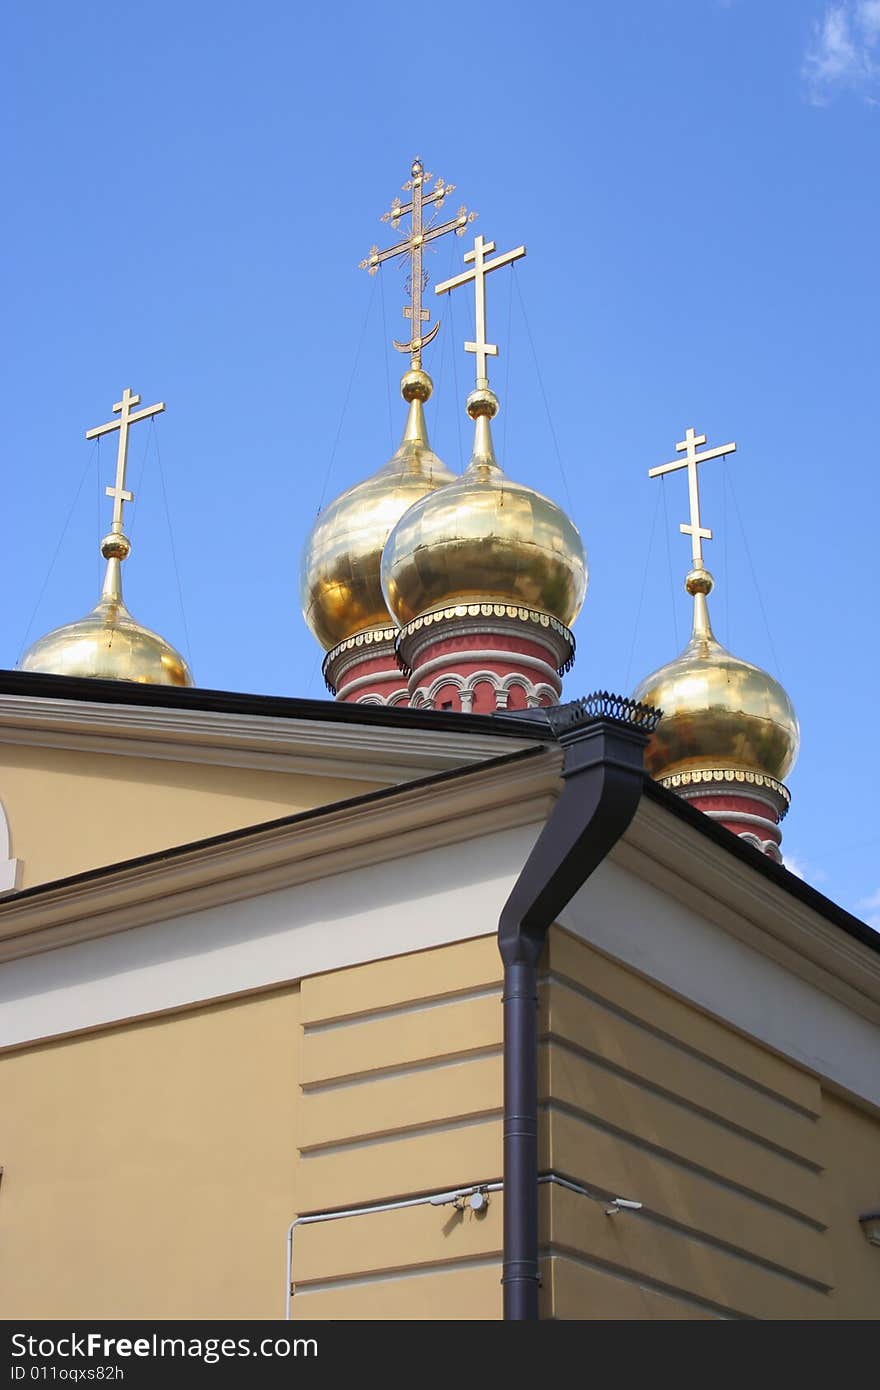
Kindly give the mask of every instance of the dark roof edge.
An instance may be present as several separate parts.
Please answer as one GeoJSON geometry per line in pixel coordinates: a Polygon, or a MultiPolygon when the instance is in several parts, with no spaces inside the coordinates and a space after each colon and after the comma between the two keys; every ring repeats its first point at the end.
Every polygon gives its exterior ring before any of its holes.
{"type": "Polygon", "coordinates": [[[194,688],[184,688],[7,670],[0,670],[0,694],[98,703],[236,714],[405,729],[410,728],[530,740],[541,742],[553,741],[552,731],[544,724],[501,714],[485,715],[379,706],[281,696],[259,695],[194,688]]]}
{"type": "Polygon", "coordinates": [[[646,774],[645,791],[650,798],[662,805],[739,860],[757,871],[770,881],[815,911],[821,916],[876,953],[880,953],[880,934],[863,921],[847,911],[806,882],[718,823],[670,790],[657,783],[646,774]]]}
{"type": "Polygon", "coordinates": [[[50,880],[7,895],[0,899],[0,918],[5,905],[15,905],[53,891],[97,881],[116,873],[173,860],[194,852],[245,840],[263,833],[308,823],[343,811],[369,807],[402,796],[407,793],[478,775],[483,772],[534,758],[543,752],[543,747],[536,746],[480,761],[311,808],[267,821],[250,824],[211,836],[87,870],[55,880],[50,880]]]}

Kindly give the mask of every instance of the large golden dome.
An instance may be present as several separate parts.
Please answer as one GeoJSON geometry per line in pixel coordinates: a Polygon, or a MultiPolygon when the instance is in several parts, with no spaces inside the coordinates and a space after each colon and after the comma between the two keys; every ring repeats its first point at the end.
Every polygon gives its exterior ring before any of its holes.
{"type": "Polygon", "coordinates": [[[706,569],[697,569],[688,574],[686,585],[695,602],[693,634],[681,655],[640,682],[632,698],[662,711],[662,717],[645,753],[645,766],[656,780],[700,769],[760,774],[781,783],[793,767],[799,747],[799,726],[792,703],[780,683],[757,666],[733,656],[715,638],[708,616],[707,596],[714,584],[706,569]]]}
{"type": "Polygon", "coordinates": [[[558,506],[538,492],[506,477],[495,459],[489,422],[497,411],[497,400],[490,390],[481,387],[468,398],[468,412],[475,421],[474,453],[465,474],[447,487],[425,496],[403,514],[389,537],[382,557],[382,582],[386,603],[400,626],[444,605],[493,602],[520,605],[550,616],[568,627],[580,611],[588,582],[584,547],[576,527],[558,506]]]}
{"type": "Polygon", "coordinates": [[[186,661],[165,639],[135,621],[123,603],[121,585],[121,561],[129,552],[129,542],[123,534],[107,536],[102,544],[102,552],[108,561],[105,581],[99,602],[91,612],[81,619],[53,630],[33,643],[21,659],[20,668],[25,671],[176,686],[193,686],[194,681],[186,661]]]}
{"type": "Polygon", "coordinates": [[[403,375],[400,391],[410,408],[402,442],[391,460],[371,476],[344,492],[321,513],[307,540],[303,554],[300,577],[300,594],[305,621],[326,651],[358,632],[392,626],[382,591],[380,571],[382,552],[388,536],[401,516],[422,497],[454,481],[455,477],[429,448],[422,403],[431,395],[432,383],[426,372],[414,368],[403,375]]]}

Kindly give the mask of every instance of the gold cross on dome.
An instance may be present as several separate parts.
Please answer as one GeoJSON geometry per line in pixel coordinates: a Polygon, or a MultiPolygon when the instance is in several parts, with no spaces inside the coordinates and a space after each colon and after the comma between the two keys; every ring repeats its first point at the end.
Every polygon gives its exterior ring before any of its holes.
{"type": "Polygon", "coordinates": [[[521,246],[490,261],[486,260],[486,255],[493,253],[496,244],[492,241],[486,242],[481,234],[476,236],[473,249],[464,255],[465,263],[473,263],[473,269],[462,273],[435,287],[435,294],[446,293],[473,280],[475,285],[475,341],[465,343],[465,350],[476,355],[476,383],[478,388],[488,387],[487,356],[498,356],[498,346],[486,341],[486,305],[485,282],[487,274],[526,255],[526,246],[521,246]]]}
{"type": "Polygon", "coordinates": [[[428,274],[423,267],[423,250],[427,244],[451,232],[461,237],[466,227],[478,216],[462,205],[455,218],[441,224],[431,220],[425,227],[424,212],[425,208],[438,210],[456,187],[438,177],[431,193],[424,192],[433,178],[417,156],[411,167],[411,178],[403,186],[403,191],[412,193],[412,200],[404,205],[399,197],[394,198],[390,209],[381,218],[396,230],[405,216],[412,215],[409,235],[395,245],[381,252],[375,244],[359,266],[373,276],[383,262],[392,258],[409,256],[410,270],[406,283],[406,290],[411,302],[403,308],[403,316],[411,321],[410,342],[391,341],[398,352],[410,352],[412,368],[421,367],[421,350],[433,340],[439,330],[439,322],[422,336],[422,325],[430,320],[430,311],[422,306],[422,294],[428,282],[428,274]]]}
{"type": "Polygon", "coordinates": [[[712,530],[701,527],[698,475],[698,465],[711,459],[724,456],[735,451],[737,447],[735,441],[700,454],[696,450],[707,442],[706,435],[696,435],[693,427],[688,427],[684,441],[676,443],[676,451],[685,453],[685,458],[676,460],[649,470],[649,477],[656,477],[687,467],[688,473],[690,512],[690,523],[680,523],[680,532],[692,537],[692,556],[694,569],[703,569],[702,540],[712,539],[712,530]]]}
{"type": "Polygon", "coordinates": [[[123,507],[125,503],[133,501],[133,493],[125,489],[128,446],[128,434],[130,426],[136,422],[163,412],[165,408],[164,401],[135,412],[131,409],[140,403],[141,398],[126,387],[121,401],[113,405],[112,410],[121,417],[86,432],[86,439],[92,439],[119,429],[119,436],[115,483],[105,489],[106,495],[114,499],[113,517],[111,531],[115,534],[123,534],[123,507]]]}

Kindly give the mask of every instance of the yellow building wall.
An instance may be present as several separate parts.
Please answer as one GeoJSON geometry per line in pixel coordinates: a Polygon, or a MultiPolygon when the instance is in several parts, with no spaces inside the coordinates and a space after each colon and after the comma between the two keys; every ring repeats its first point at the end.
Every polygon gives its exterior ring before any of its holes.
{"type": "Polygon", "coordinates": [[[98,753],[4,745],[0,747],[0,797],[10,829],[10,855],[21,860],[19,889],[367,793],[377,787],[358,781],[98,753]]]}
{"type": "MultiPolygon", "coordinates": [[[[309,978],[302,984],[303,1084],[297,1190],[300,1213],[389,1201],[500,1179],[502,1168],[502,1055],[501,964],[494,936],[309,978]]],[[[293,1314],[294,1318],[481,1319],[501,1317],[502,1202],[495,1193],[484,1213],[426,1206],[303,1226],[295,1233],[293,1314]]]]}
{"type": "Polygon", "coordinates": [[[297,1141],[299,992],[291,988],[6,1054],[0,1060],[0,1311],[2,1318],[83,1319],[279,1318],[284,1310],[284,1233],[294,1214],[293,1157],[297,1141]]]}
{"type": "MultiPolygon", "coordinates": [[[[300,985],[17,1051],[0,1058],[0,1306],[5,1317],[279,1317],[283,1309],[284,1237],[292,1216],[397,1200],[499,1179],[502,1174],[502,972],[494,935],[307,978],[300,985]]],[[[540,1167],[590,1189],[592,1198],[546,1183],[540,1189],[542,1316],[562,1318],[868,1318],[880,1315],[880,1252],[864,1241],[857,1215],[879,1204],[880,1120],[820,1086],[816,1078],[560,930],[553,929],[542,969],[539,1066],[540,1167]],[[643,1202],[642,1212],[605,1214],[613,1195],[643,1202]]],[[[300,1226],[293,1241],[294,1318],[497,1318],[501,1316],[502,1199],[494,1193],[484,1214],[429,1205],[300,1226]]]]}
{"type": "Polygon", "coordinates": [[[542,1190],[541,1221],[545,1316],[568,1318],[847,1318],[880,1316],[880,1252],[867,1245],[857,1217],[880,1198],[880,1118],[821,1090],[817,1079],[556,928],[550,934],[541,997],[542,1165],[592,1190],[596,1201],[554,1186],[542,1190]],[[607,1199],[615,1195],[643,1202],[645,1212],[606,1215],[607,1199]]]}

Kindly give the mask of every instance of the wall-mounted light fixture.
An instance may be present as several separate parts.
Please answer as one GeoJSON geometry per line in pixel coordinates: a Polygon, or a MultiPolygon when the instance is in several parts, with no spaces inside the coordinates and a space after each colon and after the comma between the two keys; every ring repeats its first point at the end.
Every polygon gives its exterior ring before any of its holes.
{"type": "Polygon", "coordinates": [[[866,1239],[873,1245],[880,1246],[880,1209],[875,1209],[860,1216],[859,1221],[866,1239]]]}
{"type": "Polygon", "coordinates": [[[623,1211],[637,1211],[642,1209],[643,1204],[639,1201],[627,1199],[620,1197],[614,1197],[610,1205],[605,1208],[605,1214],[611,1216],[623,1211]]]}

